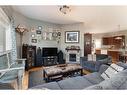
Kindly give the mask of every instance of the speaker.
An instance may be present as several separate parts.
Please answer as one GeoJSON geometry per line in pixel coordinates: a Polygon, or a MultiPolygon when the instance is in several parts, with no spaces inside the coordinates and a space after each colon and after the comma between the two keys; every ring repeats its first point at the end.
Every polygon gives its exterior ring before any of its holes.
{"type": "Polygon", "coordinates": [[[60,50],[58,53],[58,63],[61,64],[65,64],[65,60],[63,58],[63,52],[60,50]]]}

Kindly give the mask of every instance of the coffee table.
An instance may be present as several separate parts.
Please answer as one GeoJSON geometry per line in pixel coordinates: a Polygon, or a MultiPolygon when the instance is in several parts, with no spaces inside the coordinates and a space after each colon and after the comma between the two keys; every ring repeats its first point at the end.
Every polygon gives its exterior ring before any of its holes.
{"type": "Polygon", "coordinates": [[[64,65],[59,65],[44,67],[43,70],[43,76],[46,82],[48,82],[53,80],[57,81],[58,80],[64,79],[62,78],[70,76],[77,74],[75,73],[79,73],[82,77],[83,73],[83,68],[78,64],[62,64],[64,65]]]}

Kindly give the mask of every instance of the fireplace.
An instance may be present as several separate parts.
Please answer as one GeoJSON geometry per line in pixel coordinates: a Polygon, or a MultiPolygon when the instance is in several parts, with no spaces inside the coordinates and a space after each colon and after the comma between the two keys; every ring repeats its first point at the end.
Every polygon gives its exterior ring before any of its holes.
{"type": "Polygon", "coordinates": [[[69,54],[69,61],[72,62],[76,62],[76,54],[69,54]]]}
{"type": "Polygon", "coordinates": [[[66,51],[66,63],[80,63],[80,56],[81,58],[80,54],[80,50],[79,46],[75,47],[77,46],[73,47],[74,48],[70,47],[65,49],[66,51]]]}

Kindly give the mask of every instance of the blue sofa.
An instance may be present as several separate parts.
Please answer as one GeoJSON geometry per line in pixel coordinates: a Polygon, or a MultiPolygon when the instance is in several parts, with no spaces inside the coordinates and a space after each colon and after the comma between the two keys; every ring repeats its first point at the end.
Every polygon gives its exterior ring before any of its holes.
{"type": "Polygon", "coordinates": [[[83,68],[90,71],[95,72],[99,71],[99,69],[102,64],[109,65],[111,65],[108,63],[112,63],[112,59],[111,56],[110,56],[103,54],[96,54],[96,61],[88,61],[88,59],[85,55],[85,57],[80,57],[80,63],[83,68]]]}
{"type": "MultiPolygon", "coordinates": [[[[80,89],[89,90],[109,90],[107,89],[112,90],[122,89],[127,89],[127,69],[126,69],[122,71],[117,73],[116,75],[109,79],[105,80],[101,77],[101,75],[108,67],[108,65],[101,65],[100,70],[99,68],[99,72],[93,72],[93,73],[82,76],[79,76],[70,78],[56,82],[45,83],[45,84],[40,85],[30,88],[31,90],[34,89],[45,89],[60,90],[82,90],[80,89]]],[[[124,66],[123,63],[121,66],[125,67],[124,66]]],[[[127,65],[125,66],[126,68],[127,66],[127,65]]]]}

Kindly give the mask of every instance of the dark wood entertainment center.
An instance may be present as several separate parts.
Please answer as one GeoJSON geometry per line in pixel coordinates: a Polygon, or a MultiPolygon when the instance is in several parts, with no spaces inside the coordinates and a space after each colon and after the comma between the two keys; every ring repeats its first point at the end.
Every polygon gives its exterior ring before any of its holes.
{"type": "Polygon", "coordinates": [[[43,57],[43,65],[45,66],[49,66],[58,64],[57,60],[57,56],[46,56],[48,57],[43,57]]]}
{"type": "Polygon", "coordinates": [[[50,49],[46,51],[45,48],[40,49],[42,48],[38,47],[37,49],[36,46],[29,45],[27,44],[23,44],[22,49],[22,58],[26,58],[26,60],[25,69],[28,70],[32,68],[33,67],[48,66],[50,66],[58,64],[58,58],[61,59],[61,58],[58,53],[57,46],[56,48],[52,47],[46,47],[46,48],[50,49]],[[39,48],[39,52],[38,50],[39,48]]]}
{"type": "Polygon", "coordinates": [[[57,55],[58,51],[57,47],[45,47],[43,48],[42,49],[42,53],[43,61],[43,65],[46,66],[56,65],[57,63],[57,55]]]}

